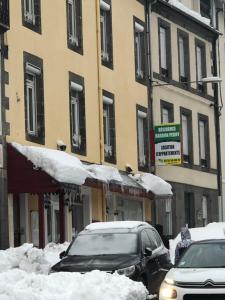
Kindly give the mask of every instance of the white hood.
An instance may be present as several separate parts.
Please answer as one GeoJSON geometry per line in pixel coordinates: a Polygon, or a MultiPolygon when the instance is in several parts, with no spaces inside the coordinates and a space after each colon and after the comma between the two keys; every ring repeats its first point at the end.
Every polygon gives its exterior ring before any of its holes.
{"type": "Polygon", "coordinates": [[[213,282],[218,283],[225,282],[225,268],[221,268],[191,269],[173,268],[167,273],[166,278],[174,281],[192,283],[197,283],[204,282],[208,280],[212,280],[213,282]]]}

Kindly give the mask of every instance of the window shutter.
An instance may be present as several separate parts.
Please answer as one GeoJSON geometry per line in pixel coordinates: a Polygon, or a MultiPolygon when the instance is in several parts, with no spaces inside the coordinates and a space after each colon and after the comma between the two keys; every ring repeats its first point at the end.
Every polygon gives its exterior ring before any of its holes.
{"type": "Polygon", "coordinates": [[[35,26],[38,26],[38,28],[41,24],[41,15],[40,4],[40,0],[33,0],[34,2],[34,8],[35,22],[35,26]]]}
{"type": "Polygon", "coordinates": [[[86,124],[85,109],[85,105],[84,92],[80,92],[79,103],[79,115],[80,119],[79,121],[80,127],[81,143],[80,150],[82,153],[82,155],[86,155],[86,124]]]}
{"type": "Polygon", "coordinates": [[[78,47],[81,47],[82,43],[82,13],[81,0],[75,0],[76,10],[76,19],[75,19],[77,26],[78,43],[78,47]]]}
{"type": "Polygon", "coordinates": [[[36,76],[36,91],[37,109],[37,123],[38,137],[42,137],[42,139],[45,135],[44,115],[44,109],[43,90],[43,73],[40,74],[42,75],[36,76]]]}

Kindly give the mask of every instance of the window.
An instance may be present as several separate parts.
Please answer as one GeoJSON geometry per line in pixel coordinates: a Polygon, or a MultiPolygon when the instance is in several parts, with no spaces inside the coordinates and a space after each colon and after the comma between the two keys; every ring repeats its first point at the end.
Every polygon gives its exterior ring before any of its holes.
{"type": "Polygon", "coordinates": [[[41,59],[28,53],[24,53],[24,77],[25,83],[24,81],[25,91],[25,120],[26,136],[27,140],[34,142],[41,143],[39,144],[44,144],[45,129],[44,128],[44,114],[43,79],[43,64],[41,59]]]}
{"type": "Polygon", "coordinates": [[[172,70],[171,63],[171,44],[170,29],[170,24],[161,19],[159,19],[159,46],[160,72],[161,76],[165,78],[171,78],[171,68],[172,70]]]}
{"type": "Polygon", "coordinates": [[[173,104],[170,103],[165,101],[161,100],[160,105],[161,103],[161,123],[173,123],[174,121],[174,113],[173,104]]]}
{"type": "Polygon", "coordinates": [[[41,33],[41,15],[40,0],[21,0],[22,2],[22,7],[23,21],[23,25],[30,29],[35,31],[39,33],[41,33]]]}
{"type": "Polygon", "coordinates": [[[187,164],[191,164],[193,162],[193,158],[192,139],[192,124],[191,111],[181,108],[181,117],[182,135],[182,139],[183,159],[183,163],[187,164]]]}
{"type": "Polygon", "coordinates": [[[209,19],[211,19],[211,0],[200,0],[200,10],[201,16],[205,17],[209,19]]]}
{"type": "Polygon", "coordinates": [[[201,41],[197,41],[196,39],[196,73],[197,89],[199,92],[204,93],[206,92],[206,85],[201,82],[201,81],[205,76],[206,78],[206,63],[205,50],[205,46],[201,41]]]}
{"type": "Polygon", "coordinates": [[[144,23],[141,21],[134,18],[134,29],[135,49],[135,72],[136,80],[140,82],[144,82],[145,76],[145,52],[144,33],[144,23]]]}
{"type": "Polygon", "coordinates": [[[190,81],[189,70],[189,46],[188,37],[187,33],[184,32],[180,30],[178,30],[178,48],[179,66],[179,73],[180,81],[182,82],[186,82],[190,81]]]}
{"type": "Polygon", "coordinates": [[[85,115],[85,111],[84,88],[84,82],[83,78],[79,76],[72,73],[70,73],[70,115],[71,137],[71,147],[73,152],[83,155],[86,155],[86,134],[85,115]]]}
{"type": "Polygon", "coordinates": [[[103,91],[103,115],[104,135],[104,151],[105,161],[113,163],[116,163],[116,151],[115,132],[115,126],[114,105],[114,96],[110,93],[106,91],[103,91]]]}
{"type": "Polygon", "coordinates": [[[138,152],[138,166],[139,170],[141,170],[145,171],[147,168],[147,162],[148,164],[147,157],[147,109],[143,107],[137,106],[137,132],[138,152]]]}
{"type": "Polygon", "coordinates": [[[208,169],[209,165],[209,141],[208,122],[208,118],[209,117],[198,114],[199,134],[199,144],[200,162],[200,166],[205,168],[206,166],[208,169]]]}
{"type": "Polygon", "coordinates": [[[80,0],[67,0],[67,31],[68,47],[73,50],[78,52],[83,55],[83,51],[82,30],[82,1],[80,0]]]}
{"type": "Polygon", "coordinates": [[[112,39],[112,32],[111,11],[111,0],[100,0],[100,14],[101,34],[101,50],[102,64],[110,68],[113,68],[112,39]]]}
{"type": "Polygon", "coordinates": [[[201,225],[206,226],[208,222],[207,204],[207,196],[203,195],[202,198],[202,216],[203,224],[201,225]]]}
{"type": "Polygon", "coordinates": [[[169,198],[165,200],[165,224],[166,222],[165,231],[165,235],[172,235],[172,200],[173,199],[169,198]]]}

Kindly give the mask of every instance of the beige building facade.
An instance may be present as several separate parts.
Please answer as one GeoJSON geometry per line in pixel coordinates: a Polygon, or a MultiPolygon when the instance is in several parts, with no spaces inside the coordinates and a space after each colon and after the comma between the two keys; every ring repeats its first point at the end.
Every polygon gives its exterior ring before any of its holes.
{"type": "MultiPolygon", "coordinates": [[[[143,6],[151,2],[139,0],[55,0],[53,10],[51,1],[35,0],[27,1],[15,0],[10,7],[10,30],[4,34],[4,44],[8,46],[8,55],[5,59],[5,73],[10,78],[5,87],[6,110],[5,117],[10,129],[7,135],[8,156],[8,216],[10,245],[15,246],[25,242],[31,242],[40,247],[51,241],[71,240],[85,225],[93,221],[140,220],[163,225],[165,234],[173,237],[186,222],[191,227],[203,225],[218,218],[217,187],[216,169],[217,165],[214,111],[213,107],[214,91],[212,84],[202,84],[201,78],[213,76],[213,42],[218,38],[218,33],[204,22],[197,19],[188,11],[162,0],[154,1],[148,15],[143,6]],[[77,157],[84,163],[111,166],[118,170],[123,180],[123,187],[114,182],[107,184],[94,180],[87,180],[83,186],[61,185],[34,166],[16,150],[12,143],[28,146],[62,150],[77,157]],[[181,166],[155,166],[154,160],[150,161],[154,154],[150,132],[155,124],[179,122],[182,126],[182,138],[183,160],[181,166]],[[137,183],[131,179],[129,175],[151,170],[158,176],[169,182],[173,188],[173,199],[167,195],[156,196],[153,192],[148,193],[137,183]],[[150,72],[147,64],[151,62],[152,68],[150,72]],[[148,34],[148,24],[150,24],[150,40],[148,34]]],[[[199,13],[206,12],[199,1],[182,0],[180,4],[199,13]]]]}

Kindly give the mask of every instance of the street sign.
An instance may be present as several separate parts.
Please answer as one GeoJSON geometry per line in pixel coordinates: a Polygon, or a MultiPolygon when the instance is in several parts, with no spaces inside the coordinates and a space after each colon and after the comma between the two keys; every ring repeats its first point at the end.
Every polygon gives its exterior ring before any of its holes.
{"type": "Polygon", "coordinates": [[[177,165],[181,164],[181,143],[180,124],[174,123],[170,123],[166,124],[162,124],[155,126],[155,164],[158,165],[177,165]]]}

